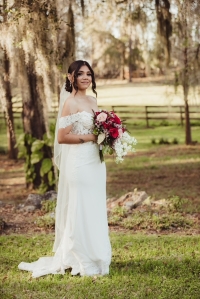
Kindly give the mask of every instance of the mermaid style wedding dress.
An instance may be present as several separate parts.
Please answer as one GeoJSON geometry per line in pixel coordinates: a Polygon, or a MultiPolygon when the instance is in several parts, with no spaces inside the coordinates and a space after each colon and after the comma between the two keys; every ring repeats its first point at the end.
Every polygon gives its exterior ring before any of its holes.
{"type": "MultiPolygon", "coordinates": [[[[111,260],[111,247],[109,239],[107,218],[106,201],[106,172],[105,163],[100,162],[98,145],[92,142],[87,142],[82,144],[62,145],[62,154],[60,160],[60,171],[56,212],[55,240],[53,250],[56,254],[51,257],[42,257],[35,262],[29,263],[20,263],[18,268],[22,270],[31,271],[33,277],[38,277],[49,274],[64,274],[66,268],[71,268],[71,275],[79,274],[82,276],[89,276],[98,274],[104,275],[109,273],[109,267],[111,260]]],[[[83,111],[71,115],[59,118],[59,128],[64,128],[72,124],[71,134],[91,134],[93,129],[93,118],[91,113],[83,111]]]]}

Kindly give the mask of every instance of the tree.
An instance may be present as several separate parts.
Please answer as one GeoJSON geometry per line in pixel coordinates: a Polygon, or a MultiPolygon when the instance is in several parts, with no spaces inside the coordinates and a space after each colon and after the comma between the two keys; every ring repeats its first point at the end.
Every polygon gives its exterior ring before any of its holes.
{"type": "Polygon", "coordinates": [[[166,67],[170,68],[173,64],[177,66],[175,73],[175,85],[182,84],[183,92],[183,97],[185,108],[185,144],[192,144],[192,139],[189,108],[189,92],[192,86],[195,90],[199,83],[200,64],[199,57],[200,43],[199,39],[200,35],[200,19],[199,15],[200,11],[200,3],[196,0],[155,0],[155,4],[157,20],[157,30],[160,41],[159,47],[156,47],[160,54],[163,46],[165,54],[166,67]],[[170,64],[170,57],[171,58],[171,66],[170,64]]]}
{"type": "Polygon", "coordinates": [[[192,138],[190,122],[189,107],[189,91],[192,86],[196,87],[199,83],[200,61],[200,57],[199,53],[200,47],[200,19],[199,15],[200,9],[200,2],[193,0],[174,0],[173,4],[175,5],[176,11],[173,16],[173,21],[174,27],[172,39],[173,51],[173,57],[177,62],[177,69],[176,74],[178,81],[182,86],[183,90],[185,110],[185,144],[192,144],[192,138]]]}
{"type": "Polygon", "coordinates": [[[80,30],[80,43],[81,47],[80,51],[82,55],[91,61],[92,65],[100,78],[114,78],[119,77],[124,80],[128,73],[130,81],[134,71],[144,65],[143,55],[145,50],[144,43],[144,29],[147,23],[147,19],[146,14],[141,5],[136,1],[101,1],[99,0],[94,3],[92,1],[90,6],[87,10],[87,17],[84,21],[82,30],[80,30]]]}
{"type": "Polygon", "coordinates": [[[170,7],[171,7],[170,4],[169,0],[155,0],[155,4],[157,21],[157,32],[164,49],[165,53],[166,65],[168,66],[170,62],[171,47],[171,43],[170,38],[172,34],[172,25],[170,7]]]}
{"type": "MultiPolygon", "coordinates": [[[[2,105],[4,109],[7,125],[8,147],[8,157],[12,159],[17,159],[18,150],[16,146],[16,139],[14,125],[13,113],[12,104],[12,95],[10,77],[10,61],[8,56],[7,51],[3,46],[2,48],[2,57],[3,55],[2,64],[2,75],[0,76],[2,93],[1,95],[1,99],[2,105]]],[[[7,22],[8,14],[7,10],[6,12],[7,6],[7,1],[3,0],[3,3],[1,7],[1,12],[2,22],[5,23],[7,22]]]]}
{"type": "MultiPolygon", "coordinates": [[[[76,45],[75,36],[75,22],[74,18],[73,5],[72,5],[74,1],[67,1],[65,0],[64,3],[57,1],[57,15],[59,22],[59,30],[57,31],[58,51],[58,61],[57,63],[62,74],[66,74],[67,72],[67,68],[71,62],[75,60],[76,45]],[[64,5],[69,8],[67,9],[68,10],[64,9],[64,5]]],[[[85,3],[82,0],[83,4],[85,3]]]]}
{"type": "MultiPolygon", "coordinates": [[[[35,0],[26,0],[22,1],[16,0],[7,2],[3,7],[3,14],[7,13],[9,16],[3,24],[0,29],[1,38],[0,43],[4,50],[7,56],[5,61],[9,61],[9,80],[13,85],[17,85],[20,89],[22,101],[22,118],[24,134],[18,143],[23,144],[21,155],[25,157],[26,163],[26,185],[35,188],[39,188],[45,191],[55,188],[54,170],[52,160],[52,143],[50,131],[50,124],[48,120],[48,108],[50,107],[53,96],[60,88],[61,81],[63,81],[63,74],[66,74],[66,65],[75,59],[75,28],[73,7],[80,7],[83,15],[85,10],[85,4],[84,0],[77,1],[67,0],[62,1],[45,0],[41,1],[35,0]]],[[[9,86],[1,83],[2,94],[11,95],[11,88],[9,93],[5,91],[9,86]]]]}
{"type": "Polygon", "coordinates": [[[51,95],[54,90],[54,84],[52,84],[54,80],[52,75],[56,75],[55,59],[56,55],[56,49],[55,45],[50,43],[56,36],[55,32],[56,16],[56,12],[55,5],[51,3],[48,4],[44,2],[40,5],[35,1],[28,1],[14,7],[18,14],[14,14],[13,22],[10,24],[12,28],[14,22],[18,30],[14,41],[20,45],[17,50],[19,58],[17,65],[13,66],[21,73],[18,79],[18,83],[21,88],[22,100],[23,108],[22,115],[24,131],[24,152],[26,163],[25,162],[26,180],[27,185],[35,188],[39,188],[43,191],[47,191],[55,188],[54,168],[52,161],[52,149],[47,138],[50,137],[47,119],[47,111],[46,106],[50,103],[51,95]],[[28,30],[25,28],[29,24],[28,30]]]}

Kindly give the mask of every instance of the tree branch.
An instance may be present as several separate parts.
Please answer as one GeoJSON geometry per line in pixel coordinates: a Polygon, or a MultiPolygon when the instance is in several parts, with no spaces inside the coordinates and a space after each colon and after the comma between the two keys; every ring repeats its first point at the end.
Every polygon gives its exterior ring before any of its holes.
{"type": "Polygon", "coordinates": [[[198,60],[200,49],[200,45],[199,43],[196,51],[195,59],[198,60]]]}
{"type": "Polygon", "coordinates": [[[115,2],[118,6],[118,4],[127,3],[127,0],[117,1],[115,0],[115,2]]]}

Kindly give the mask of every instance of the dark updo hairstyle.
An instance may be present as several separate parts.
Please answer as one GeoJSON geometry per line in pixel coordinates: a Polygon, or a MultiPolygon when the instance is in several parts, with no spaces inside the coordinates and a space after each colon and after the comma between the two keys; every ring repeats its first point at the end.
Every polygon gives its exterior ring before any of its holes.
{"type": "Polygon", "coordinates": [[[85,65],[87,66],[91,73],[92,77],[92,90],[96,95],[97,96],[96,88],[96,84],[94,75],[94,71],[93,70],[87,61],[79,60],[72,62],[68,69],[68,73],[71,74],[74,72],[74,82],[70,84],[70,81],[67,76],[66,78],[66,82],[65,87],[66,91],[70,92],[71,93],[73,88],[73,86],[77,93],[78,92],[78,88],[77,81],[78,73],[81,67],[85,65]]]}

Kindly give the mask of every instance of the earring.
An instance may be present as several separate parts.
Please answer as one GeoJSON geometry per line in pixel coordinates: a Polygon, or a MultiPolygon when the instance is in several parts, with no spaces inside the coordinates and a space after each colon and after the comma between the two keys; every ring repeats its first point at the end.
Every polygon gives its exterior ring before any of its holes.
{"type": "Polygon", "coordinates": [[[71,80],[70,82],[70,88],[72,85],[71,80]]]}

